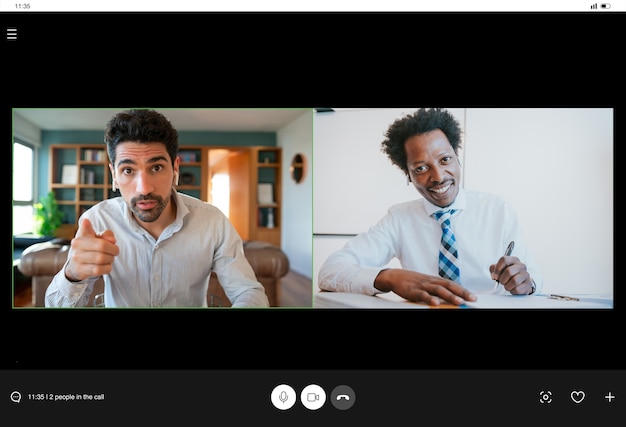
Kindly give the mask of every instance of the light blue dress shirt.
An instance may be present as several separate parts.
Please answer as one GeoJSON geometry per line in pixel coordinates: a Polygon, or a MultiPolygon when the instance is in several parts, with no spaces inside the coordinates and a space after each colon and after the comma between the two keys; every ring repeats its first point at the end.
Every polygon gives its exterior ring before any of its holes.
{"type": "MultiPolygon", "coordinates": [[[[318,284],[321,290],[350,292],[371,295],[382,293],[374,287],[374,281],[379,272],[395,257],[399,260],[401,268],[431,275],[438,276],[438,256],[442,229],[432,214],[441,208],[422,198],[392,206],[384,217],[367,231],[349,240],[343,248],[331,254],[323,264],[318,275],[318,284]]],[[[472,292],[478,294],[509,294],[501,285],[494,293],[494,282],[491,278],[489,266],[496,263],[503,255],[510,241],[516,241],[512,255],[517,257],[524,263],[536,285],[536,294],[540,294],[543,284],[539,267],[525,244],[518,218],[512,206],[497,195],[461,189],[450,208],[460,210],[451,218],[451,227],[455,235],[459,258],[461,284],[472,292]]]]}
{"type": "MultiPolygon", "coordinates": [[[[175,220],[166,228],[156,240],[136,222],[133,215],[121,197],[104,200],[86,211],[82,217],[89,218],[97,234],[108,229],[114,233],[120,254],[114,259],[112,273],[104,275],[106,307],[207,307],[207,293],[211,271],[214,271],[233,307],[268,307],[269,303],[262,284],[257,281],[254,272],[244,254],[242,240],[225,215],[216,207],[193,197],[173,191],[177,209],[175,220]]],[[[98,277],[92,277],[80,282],[71,282],[65,278],[65,266],[53,279],[46,292],[45,303],[47,307],[74,307],[87,305],[94,284],[98,277]]]]}

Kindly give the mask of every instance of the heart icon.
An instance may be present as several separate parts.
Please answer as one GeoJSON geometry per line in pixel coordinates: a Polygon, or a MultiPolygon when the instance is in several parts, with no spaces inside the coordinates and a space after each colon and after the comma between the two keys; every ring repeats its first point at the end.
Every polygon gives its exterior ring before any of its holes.
{"type": "Polygon", "coordinates": [[[572,391],[571,394],[571,398],[576,404],[580,403],[584,400],[585,396],[585,395],[584,391],[572,391]]]}

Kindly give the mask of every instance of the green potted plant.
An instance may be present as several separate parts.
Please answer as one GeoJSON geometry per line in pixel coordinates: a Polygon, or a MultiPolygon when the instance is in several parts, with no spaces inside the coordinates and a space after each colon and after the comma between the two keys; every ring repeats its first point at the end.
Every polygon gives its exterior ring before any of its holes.
{"type": "Polygon", "coordinates": [[[60,209],[53,191],[49,191],[47,195],[39,200],[41,202],[34,204],[35,212],[35,226],[34,233],[41,236],[46,236],[53,237],[56,231],[60,226],[64,217],[63,213],[60,209]]]}

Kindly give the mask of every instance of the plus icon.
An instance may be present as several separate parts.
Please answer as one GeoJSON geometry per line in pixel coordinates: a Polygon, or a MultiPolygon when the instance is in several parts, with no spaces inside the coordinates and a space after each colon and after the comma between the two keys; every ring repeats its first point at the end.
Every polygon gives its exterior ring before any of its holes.
{"type": "Polygon", "coordinates": [[[615,394],[614,396],[610,391],[605,397],[604,395],[605,399],[607,399],[610,404],[614,398],[616,398],[615,394]]]}

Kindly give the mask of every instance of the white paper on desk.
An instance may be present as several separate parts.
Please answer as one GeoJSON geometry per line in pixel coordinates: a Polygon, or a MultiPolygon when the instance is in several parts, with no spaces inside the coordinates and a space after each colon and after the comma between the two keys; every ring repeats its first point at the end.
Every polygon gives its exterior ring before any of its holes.
{"type": "MultiPolygon", "coordinates": [[[[609,295],[575,295],[581,301],[572,301],[552,299],[547,295],[507,295],[479,294],[476,302],[467,303],[460,308],[485,309],[597,309],[613,309],[613,298],[609,295]]],[[[412,309],[429,308],[428,305],[411,302],[392,292],[385,293],[374,296],[340,292],[319,292],[315,294],[314,308],[354,308],[377,309],[412,309]]]]}
{"type": "Polygon", "coordinates": [[[479,294],[477,302],[467,302],[465,306],[471,308],[496,309],[577,309],[586,308],[609,309],[613,307],[613,301],[611,297],[592,295],[576,295],[580,301],[568,300],[562,300],[549,298],[549,295],[501,295],[479,294]]]}
{"type": "Polygon", "coordinates": [[[353,308],[376,309],[408,309],[423,308],[428,309],[428,305],[414,303],[406,300],[391,292],[374,296],[344,292],[318,292],[315,294],[314,305],[315,308],[353,308]]]}

